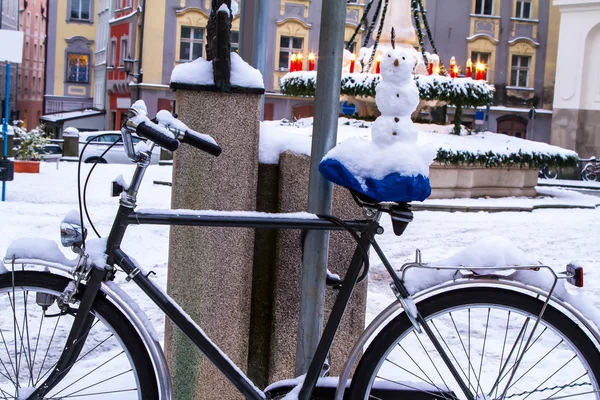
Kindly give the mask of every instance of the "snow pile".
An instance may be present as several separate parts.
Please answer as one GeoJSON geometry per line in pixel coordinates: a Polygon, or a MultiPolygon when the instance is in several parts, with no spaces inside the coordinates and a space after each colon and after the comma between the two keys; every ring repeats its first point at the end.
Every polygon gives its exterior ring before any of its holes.
{"type": "Polygon", "coordinates": [[[170,79],[171,83],[177,83],[197,85],[213,85],[215,84],[213,72],[212,62],[208,61],[201,57],[191,62],[178,65],[173,69],[170,79]]]}
{"type": "MultiPolygon", "coordinates": [[[[451,134],[454,125],[414,124],[417,131],[419,145],[432,145],[438,152],[437,161],[445,162],[458,154],[473,157],[481,157],[489,161],[497,160],[501,164],[503,158],[528,158],[543,156],[554,159],[572,159],[578,157],[576,152],[544,143],[522,139],[492,132],[472,133],[459,136],[451,134]]],[[[269,164],[277,164],[281,153],[288,151],[298,154],[310,155],[311,150],[312,118],[306,118],[290,123],[286,120],[261,122],[261,133],[259,149],[259,162],[269,164]]],[[[372,122],[340,118],[338,122],[338,129],[337,144],[353,137],[371,139],[371,128],[376,124],[372,122]]]]}
{"type": "Polygon", "coordinates": [[[191,135],[197,136],[201,139],[210,143],[217,145],[217,143],[210,135],[201,133],[194,131],[181,121],[173,116],[169,111],[165,110],[161,110],[157,113],[156,118],[159,125],[167,128],[170,127],[191,135]]]}
{"type": "MultiPolygon", "coordinates": [[[[192,62],[181,64],[174,68],[171,75],[171,83],[175,83],[197,85],[215,85],[212,62],[204,59],[200,57],[192,62]]],[[[236,86],[250,88],[264,89],[264,83],[261,73],[243,60],[236,51],[230,54],[231,60],[230,82],[232,86],[236,86]]]]}
{"type": "Polygon", "coordinates": [[[243,60],[237,52],[231,52],[231,71],[230,80],[232,85],[242,87],[264,89],[264,82],[261,73],[243,60]]]}
{"type": "Polygon", "coordinates": [[[70,260],[61,252],[56,242],[47,239],[31,238],[21,238],[12,242],[7,249],[5,256],[5,260],[19,259],[26,260],[43,260],[54,263],[60,264],[71,267],[75,267],[77,264],[77,260],[70,260]]]}
{"type": "Polygon", "coordinates": [[[63,130],[63,137],[77,137],[79,136],[79,132],[77,128],[72,127],[68,127],[63,130]]]}
{"type": "Polygon", "coordinates": [[[431,189],[428,177],[429,167],[436,155],[435,148],[417,145],[418,133],[410,117],[419,104],[419,92],[411,74],[415,62],[410,54],[402,49],[391,49],[384,54],[381,64],[381,73],[383,80],[376,86],[376,101],[381,114],[372,126],[372,141],[354,138],[341,143],[326,154],[319,166],[319,170],[326,178],[335,183],[354,190],[378,201],[400,202],[413,201],[422,201],[430,195],[431,189]]]}

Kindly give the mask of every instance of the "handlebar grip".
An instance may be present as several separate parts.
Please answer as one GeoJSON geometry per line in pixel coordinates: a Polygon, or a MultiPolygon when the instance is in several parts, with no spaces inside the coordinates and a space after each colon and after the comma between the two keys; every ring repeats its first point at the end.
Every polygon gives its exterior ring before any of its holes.
{"type": "Polygon", "coordinates": [[[198,149],[206,152],[212,155],[217,157],[221,154],[222,150],[221,148],[210,136],[201,134],[197,132],[190,130],[186,130],[181,142],[188,144],[198,149]]]}
{"type": "Polygon", "coordinates": [[[160,127],[148,120],[146,120],[137,125],[136,132],[139,135],[146,138],[167,150],[172,152],[178,149],[179,142],[172,133],[165,129],[160,127]]]}

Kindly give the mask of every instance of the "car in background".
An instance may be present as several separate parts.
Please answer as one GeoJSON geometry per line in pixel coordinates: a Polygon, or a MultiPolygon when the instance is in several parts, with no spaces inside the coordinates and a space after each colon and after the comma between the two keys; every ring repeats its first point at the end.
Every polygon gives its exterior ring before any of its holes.
{"type": "MultiPolygon", "coordinates": [[[[85,163],[93,163],[97,161],[100,163],[115,163],[128,164],[133,162],[127,156],[122,141],[118,142],[105,154],[103,154],[109,146],[121,138],[121,131],[95,131],[91,132],[79,132],[79,155],[85,163]],[[81,154],[86,143],[89,143],[85,150],[85,154],[81,154]]],[[[152,150],[151,164],[158,164],[160,157],[160,147],[156,146],[152,150]]],[[[144,140],[138,136],[132,135],[134,145],[144,140]]]]}

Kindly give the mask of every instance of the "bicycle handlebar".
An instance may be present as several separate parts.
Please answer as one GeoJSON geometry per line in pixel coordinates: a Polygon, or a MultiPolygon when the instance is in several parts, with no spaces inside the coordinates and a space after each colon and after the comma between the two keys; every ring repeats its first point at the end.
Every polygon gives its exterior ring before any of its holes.
{"type": "Polygon", "coordinates": [[[179,145],[179,141],[175,137],[170,131],[158,125],[153,123],[150,120],[146,119],[139,123],[136,128],[136,133],[140,136],[144,137],[149,140],[168,150],[172,152],[178,149],[179,145]]]}
{"type": "Polygon", "coordinates": [[[181,142],[188,144],[200,150],[202,150],[212,155],[217,157],[221,154],[222,150],[220,146],[209,136],[190,130],[186,130],[181,138],[181,142]]]}

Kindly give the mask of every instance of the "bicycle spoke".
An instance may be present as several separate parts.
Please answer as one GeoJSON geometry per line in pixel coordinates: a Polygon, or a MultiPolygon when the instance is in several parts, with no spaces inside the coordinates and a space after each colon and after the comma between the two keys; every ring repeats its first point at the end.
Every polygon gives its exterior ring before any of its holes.
{"type": "Polygon", "coordinates": [[[43,368],[44,365],[47,357],[54,337],[59,323],[62,316],[62,314],[59,314],[49,342],[48,347],[44,356],[42,363],[40,367],[40,370],[36,379],[35,385],[36,387],[40,379],[40,375],[42,374],[43,368]]]}
{"type": "MultiPolygon", "coordinates": [[[[120,352],[108,360],[98,366],[79,378],[79,380],[73,382],[59,391],[55,395],[59,394],[70,387],[74,384],[88,376],[102,367],[106,365],[116,358],[122,354],[124,354],[124,350],[120,352]]],[[[123,375],[122,374],[122,373],[118,375],[117,376],[123,375]]],[[[60,373],[64,373],[66,371],[64,371],[60,373]]],[[[73,393],[75,393],[81,391],[80,389],[79,391],[73,393]]],[[[95,384],[90,386],[90,387],[95,385],[95,384]]],[[[67,397],[69,396],[65,396],[63,397],[67,397]]]]}
{"type": "MultiPolygon", "coordinates": [[[[433,386],[441,392],[443,392],[443,390],[438,386],[430,380],[428,381],[419,376],[405,368],[394,362],[386,358],[386,362],[387,361],[398,368],[408,373],[418,379],[419,379],[424,382],[433,386]]],[[[445,395],[444,398],[446,398],[445,395]]]]}
{"type": "Polygon", "coordinates": [[[580,376],[566,385],[561,388],[557,391],[553,393],[550,397],[552,398],[554,396],[559,393],[567,387],[574,384],[577,381],[583,377],[588,375],[588,372],[586,372],[580,376]]]}
{"type": "Polygon", "coordinates": [[[558,343],[551,349],[541,358],[532,366],[522,375],[515,381],[513,382],[509,388],[509,389],[512,387],[524,377],[534,368],[545,358],[561,344],[563,343],[563,340],[562,340],[558,343]]]}
{"type": "Polygon", "coordinates": [[[419,342],[421,346],[425,351],[426,354],[436,371],[440,377],[444,385],[448,388],[448,386],[444,379],[442,375],[439,371],[428,352],[418,336],[414,330],[413,333],[419,342]]]}
{"type": "Polygon", "coordinates": [[[437,394],[432,392],[426,391],[421,388],[414,387],[402,382],[399,382],[388,379],[378,375],[375,377],[386,381],[392,383],[396,384],[400,386],[406,387],[410,389],[418,391],[422,391],[424,393],[431,395],[435,397],[437,394]]]}
{"type": "MultiPolygon", "coordinates": [[[[487,338],[487,334],[489,325],[489,321],[491,310],[489,307],[487,317],[485,330],[484,337],[482,352],[480,364],[479,372],[477,376],[478,382],[480,382],[484,356],[485,354],[485,350],[487,338]]],[[[479,383],[476,391],[475,398],[477,398],[479,390],[480,388],[481,390],[483,395],[483,387],[482,389],[479,383]]]]}
{"type": "Polygon", "coordinates": [[[58,398],[48,398],[50,399],[54,399],[58,400],[63,399],[69,397],[78,397],[87,396],[85,397],[93,396],[109,394],[116,393],[120,393],[133,391],[137,391],[139,389],[134,388],[132,389],[125,389],[109,391],[100,392],[90,393],[75,395],[66,396],[62,396],[58,398]]]}
{"type": "MultiPolygon", "coordinates": [[[[513,353],[516,349],[517,344],[520,340],[522,345],[522,340],[527,327],[529,322],[529,318],[527,318],[524,323],[520,330],[518,335],[513,344],[505,362],[501,369],[501,373],[497,377],[495,382],[488,394],[488,396],[495,390],[498,388],[501,381],[506,375],[504,372],[505,369],[508,365],[513,353]]],[[[506,394],[504,392],[502,398],[504,398],[506,394]]],[[[517,355],[520,350],[520,345],[518,350],[517,355]]]]}
{"type": "MultiPolygon", "coordinates": [[[[499,366],[498,371],[498,377],[502,376],[501,375],[502,361],[503,363],[504,354],[506,346],[506,343],[508,335],[510,320],[511,311],[508,311],[507,316],[507,320],[502,350],[499,366]]],[[[493,388],[488,395],[488,396],[492,395],[490,393],[494,391],[493,388]]],[[[497,392],[498,388],[496,386],[496,391],[495,396],[497,396],[497,392]]]]}
{"type": "MultiPolygon", "coordinates": [[[[24,330],[26,331],[27,339],[27,353],[25,353],[29,355],[29,360],[28,367],[30,373],[29,376],[29,383],[32,387],[33,383],[33,364],[31,356],[31,346],[29,334],[29,324],[27,306],[27,298],[30,291],[23,291],[24,302],[24,306],[25,324],[24,330]]],[[[26,359],[27,362],[27,356],[26,359]]]]}
{"type": "MultiPolygon", "coordinates": [[[[67,395],[61,396],[61,398],[75,397],[73,395],[77,393],[81,392],[95,386],[108,381],[112,379],[116,378],[132,371],[132,369],[129,369],[129,370],[119,373],[111,377],[105,379],[101,381],[95,383],[84,388],[71,393],[67,395]]],[[[86,394],[87,397],[90,394],[86,394]]],[[[133,389],[136,390],[138,389],[133,389]]]]}
{"type": "MultiPolygon", "coordinates": [[[[2,338],[6,352],[7,355],[10,362],[11,367],[16,376],[16,373],[15,368],[12,361],[5,338],[1,328],[0,329],[0,337],[2,338]]],[[[10,376],[10,373],[7,368],[4,362],[3,362],[0,357],[0,361],[5,370],[7,375],[10,376]]],[[[13,384],[17,385],[16,384],[11,378],[9,378],[13,384]]]]}
{"type": "MultiPolygon", "coordinates": [[[[45,319],[46,312],[44,309],[42,312],[42,316],[40,319],[40,324],[38,329],[38,333],[35,347],[32,365],[35,369],[35,361],[36,359],[39,342],[39,340],[41,336],[41,331],[44,319],[45,319]]],[[[33,370],[32,372],[32,386],[36,385],[33,381],[33,370]]]]}
{"type": "Polygon", "coordinates": [[[566,398],[579,396],[583,395],[597,393],[595,394],[600,393],[600,390],[594,390],[586,392],[576,394],[563,396],[555,397],[551,397],[545,400],[555,400],[562,399],[566,398]]]}
{"type": "MultiPolygon", "coordinates": [[[[553,377],[561,370],[566,366],[573,360],[578,357],[575,354],[571,359],[564,364],[557,370],[553,373],[545,380],[537,386],[534,390],[534,392],[536,391],[543,385],[547,382],[553,377]]],[[[522,399],[525,400],[529,395],[522,399]]],[[[508,387],[505,391],[505,392],[508,391],[508,387]]]]}

